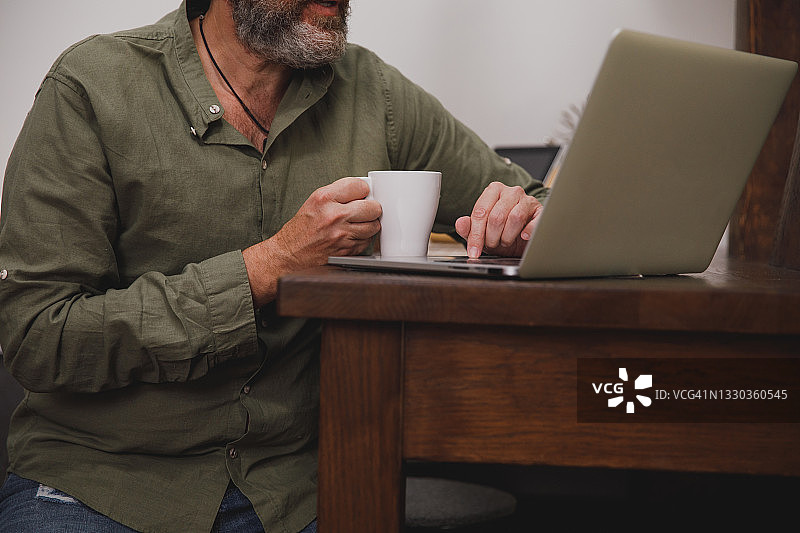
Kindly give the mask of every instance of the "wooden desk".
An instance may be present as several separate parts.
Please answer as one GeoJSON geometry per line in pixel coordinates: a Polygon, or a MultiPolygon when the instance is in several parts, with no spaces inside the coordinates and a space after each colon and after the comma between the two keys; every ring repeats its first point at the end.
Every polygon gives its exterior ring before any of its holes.
{"type": "Polygon", "coordinates": [[[278,305],[281,315],[322,318],[319,525],[322,532],[402,531],[404,508],[403,460],[413,460],[585,466],[681,471],[800,475],[800,423],[577,423],[576,364],[578,357],[800,357],[800,272],[735,262],[719,256],[704,274],[662,278],[541,281],[510,281],[356,272],[328,266],[287,276],[280,280],[278,305]]]}

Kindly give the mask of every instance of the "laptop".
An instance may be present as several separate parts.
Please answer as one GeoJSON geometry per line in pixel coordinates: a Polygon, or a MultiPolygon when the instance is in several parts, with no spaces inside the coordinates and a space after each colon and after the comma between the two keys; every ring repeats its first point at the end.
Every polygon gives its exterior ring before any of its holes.
{"type": "Polygon", "coordinates": [[[797,70],[795,62],[620,29],[613,36],[574,135],[561,162],[540,219],[521,259],[487,258],[472,260],[463,257],[389,258],[370,256],[329,258],[328,263],[352,268],[512,277],[527,279],[666,275],[702,272],[708,267],[797,70]]]}

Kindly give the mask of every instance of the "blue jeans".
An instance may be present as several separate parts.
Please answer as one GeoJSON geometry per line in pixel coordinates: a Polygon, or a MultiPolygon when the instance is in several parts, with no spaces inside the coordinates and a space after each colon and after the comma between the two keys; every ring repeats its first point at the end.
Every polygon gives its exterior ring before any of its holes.
{"type": "MultiPolygon", "coordinates": [[[[135,531],[93,510],[65,493],[18,476],[11,473],[0,491],[0,532],[29,533],[53,533],[57,532],[80,533],[136,533],[135,531]]],[[[250,502],[238,488],[230,484],[218,511],[211,533],[263,533],[263,528],[250,502]]],[[[316,519],[299,533],[317,533],[317,524],[316,519]]]]}

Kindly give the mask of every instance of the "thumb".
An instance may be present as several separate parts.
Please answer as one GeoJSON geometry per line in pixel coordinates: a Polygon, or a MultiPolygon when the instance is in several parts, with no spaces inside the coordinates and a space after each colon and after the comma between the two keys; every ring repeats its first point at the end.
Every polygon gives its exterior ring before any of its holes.
{"type": "Polygon", "coordinates": [[[463,238],[466,240],[468,238],[471,227],[471,220],[469,216],[462,216],[456,220],[455,225],[456,232],[463,238]]]}

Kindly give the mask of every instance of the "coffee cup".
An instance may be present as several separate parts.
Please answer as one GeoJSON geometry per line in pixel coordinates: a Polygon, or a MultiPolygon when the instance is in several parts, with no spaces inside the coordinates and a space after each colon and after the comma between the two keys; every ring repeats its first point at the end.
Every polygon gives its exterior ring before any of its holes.
{"type": "Polygon", "coordinates": [[[441,183],[441,172],[429,171],[395,171],[370,171],[367,177],[360,177],[370,185],[370,197],[381,204],[383,212],[380,218],[381,228],[379,240],[381,257],[423,257],[427,255],[429,239],[438,207],[441,183]]]}

